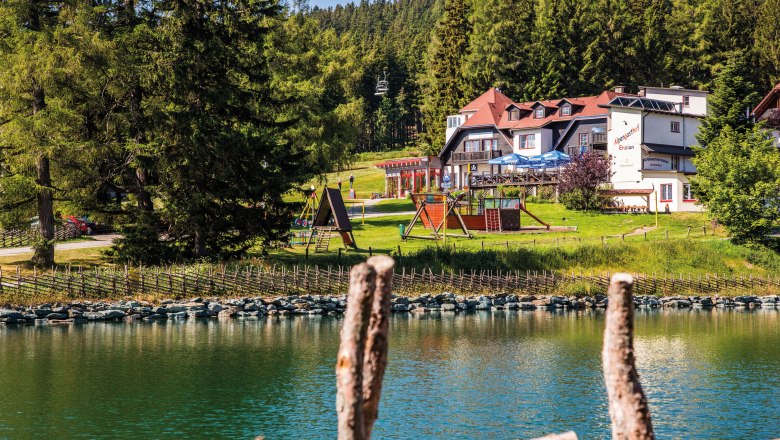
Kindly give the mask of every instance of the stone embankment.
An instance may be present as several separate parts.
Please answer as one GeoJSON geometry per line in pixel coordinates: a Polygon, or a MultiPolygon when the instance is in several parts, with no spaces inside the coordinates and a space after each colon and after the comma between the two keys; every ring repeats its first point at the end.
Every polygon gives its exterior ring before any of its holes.
{"type": "MultiPolygon", "coordinates": [[[[196,298],[181,302],[165,300],[158,304],[141,301],[92,302],[85,301],[62,304],[43,304],[33,307],[0,307],[0,324],[26,324],[73,323],[95,321],[176,320],[196,318],[240,318],[288,315],[340,315],[346,308],[346,296],[321,296],[315,295],[268,298],[253,297],[231,299],[215,298],[208,299],[196,298]]],[[[391,310],[396,313],[414,313],[525,310],[574,310],[606,307],[607,299],[602,295],[584,297],[496,295],[468,297],[447,293],[437,295],[427,294],[414,297],[396,296],[392,299],[391,310]]],[[[780,298],[776,295],[764,296],[712,297],[682,296],[664,297],[640,296],[633,298],[636,308],[780,308],[780,298]]]]}

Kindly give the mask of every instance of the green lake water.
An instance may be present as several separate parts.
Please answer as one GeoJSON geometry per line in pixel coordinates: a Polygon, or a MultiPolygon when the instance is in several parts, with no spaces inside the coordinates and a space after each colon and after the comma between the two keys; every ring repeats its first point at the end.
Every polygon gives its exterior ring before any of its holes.
{"type": "MultiPolygon", "coordinates": [[[[219,321],[207,320],[154,323],[100,323],[64,326],[0,326],[0,438],[252,438],[261,433],[269,439],[322,439],[336,438],[334,366],[341,320],[325,317],[219,321]]],[[[609,424],[599,358],[604,321],[602,312],[510,312],[392,317],[389,362],[374,439],[469,438],[525,438],[574,429],[581,438],[609,438],[609,424]]],[[[780,312],[772,309],[755,311],[705,310],[656,310],[636,312],[636,334],[638,366],[659,438],[721,438],[768,439],[780,436],[780,312]]]]}

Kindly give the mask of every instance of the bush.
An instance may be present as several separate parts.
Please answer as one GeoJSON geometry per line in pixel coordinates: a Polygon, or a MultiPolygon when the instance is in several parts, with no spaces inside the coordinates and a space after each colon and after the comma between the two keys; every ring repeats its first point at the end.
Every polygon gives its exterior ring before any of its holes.
{"type": "Polygon", "coordinates": [[[571,163],[564,168],[561,173],[561,181],[559,185],[560,195],[559,199],[568,209],[579,210],[594,210],[600,208],[601,202],[598,196],[598,187],[608,182],[612,174],[610,168],[610,158],[599,153],[591,151],[573,157],[571,163]]]}

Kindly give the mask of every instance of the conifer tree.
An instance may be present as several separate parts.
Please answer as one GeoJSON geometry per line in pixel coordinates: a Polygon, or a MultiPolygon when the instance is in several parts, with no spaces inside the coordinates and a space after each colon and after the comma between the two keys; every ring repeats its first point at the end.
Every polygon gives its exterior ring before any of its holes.
{"type": "Polygon", "coordinates": [[[531,46],[527,43],[530,39],[534,26],[535,0],[486,0],[479,2],[475,2],[471,20],[474,28],[469,45],[469,52],[464,65],[464,76],[468,85],[467,92],[468,96],[475,97],[492,87],[498,87],[509,96],[519,99],[523,96],[526,85],[532,78],[532,57],[531,46]]]}
{"type": "Polygon", "coordinates": [[[771,85],[777,84],[780,80],[780,25],[780,0],[765,0],[758,10],[755,34],[756,43],[755,46],[760,58],[761,66],[771,85]]]}
{"type": "Polygon", "coordinates": [[[698,134],[695,136],[701,147],[705,147],[716,138],[725,127],[730,127],[739,133],[743,132],[751,126],[750,119],[750,111],[759,97],[752,82],[747,79],[752,67],[743,54],[737,53],[732,56],[718,73],[714,81],[714,89],[708,100],[708,115],[702,119],[698,134]]]}
{"type": "Polygon", "coordinates": [[[181,250],[183,256],[202,257],[239,254],[259,240],[266,242],[282,237],[289,223],[288,205],[281,199],[283,194],[306,180],[312,173],[307,169],[308,151],[304,146],[292,143],[279,132],[296,121],[287,119],[284,110],[277,112],[274,96],[269,89],[269,71],[262,47],[269,31],[263,20],[279,14],[275,1],[243,0],[225,3],[196,0],[189,1],[161,2],[155,5],[160,22],[156,29],[153,49],[148,53],[150,82],[144,107],[148,113],[151,129],[147,134],[149,144],[155,146],[154,155],[159,181],[155,192],[161,206],[160,215],[167,228],[169,242],[181,250]]]}
{"type": "Polygon", "coordinates": [[[540,100],[579,94],[583,91],[579,78],[579,73],[582,67],[582,55],[584,51],[583,28],[585,16],[584,3],[578,0],[540,0],[537,7],[535,28],[532,34],[533,48],[533,74],[523,100],[540,100]]]}
{"type": "Polygon", "coordinates": [[[437,154],[443,146],[445,138],[446,116],[455,113],[468,99],[465,93],[463,75],[463,61],[468,45],[468,40],[471,33],[471,25],[468,20],[468,2],[463,0],[446,0],[444,16],[435,28],[428,54],[427,71],[424,81],[422,113],[426,131],[422,137],[423,147],[429,154],[437,154]]]}
{"type": "Polygon", "coordinates": [[[0,210],[26,210],[32,204],[38,217],[38,227],[41,238],[34,245],[33,264],[41,266],[51,266],[54,262],[54,249],[53,245],[55,222],[54,210],[55,198],[64,199],[67,190],[58,179],[66,168],[65,164],[84,135],[82,122],[76,106],[78,87],[74,85],[84,73],[81,69],[84,54],[72,45],[68,33],[81,29],[78,25],[77,12],[72,4],[39,0],[15,0],[0,4],[0,33],[3,37],[0,43],[0,166],[0,210]],[[68,19],[60,18],[67,13],[68,19]]]}

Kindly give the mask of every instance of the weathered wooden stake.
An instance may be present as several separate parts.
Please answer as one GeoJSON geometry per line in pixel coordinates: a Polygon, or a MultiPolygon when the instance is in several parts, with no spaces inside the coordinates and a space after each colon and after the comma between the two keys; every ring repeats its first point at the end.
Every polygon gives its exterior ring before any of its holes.
{"type": "Polygon", "coordinates": [[[353,267],[350,274],[350,284],[346,311],[340,337],[341,341],[337,358],[336,369],[337,392],[336,405],[338,420],[338,440],[359,440],[366,439],[365,425],[363,407],[363,374],[364,352],[368,326],[372,295],[375,289],[376,273],[372,267],[364,262],[353,267]]]}
{"type": "Polygon", "coordinates": [[[365,434],[366,438],[370,438],[373,425],[378,415],[378,409],[383,379],[387,362],[389,323],[394,262],[392,258],[384,256],[371,257],[367,262],[376,271],[376,278],[365,348],[363,366],[363,403],[365,434]]]}
{"type": "Polygon", "coordinates": [[[608,293],[608,303],[602,357],[604,376],[609,402],[609,412],[612,423],[612,438],[621,440],[654,439],[654,435],[647,401],[641,386],[635,364],[633,341],[634,316],[632,294],[634,281],[630,274],[618,273],[612,277],[608,293]]]}

